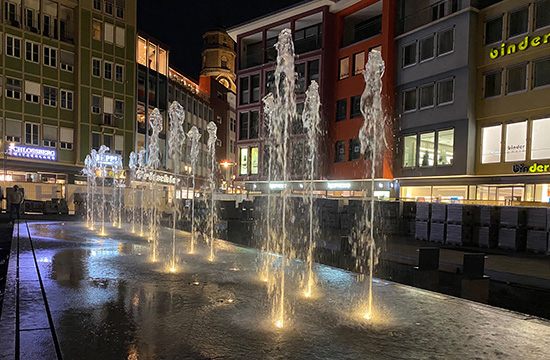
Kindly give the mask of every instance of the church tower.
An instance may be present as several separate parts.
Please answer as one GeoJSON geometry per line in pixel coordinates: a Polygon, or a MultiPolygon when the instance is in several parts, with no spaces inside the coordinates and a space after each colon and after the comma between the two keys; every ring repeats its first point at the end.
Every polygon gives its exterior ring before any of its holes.
{"type": "Polygon", "coordinates": [[[200,75],[205,76],[213,77],[219,82],[231,91],[236,92],[236,84],[235,61],[236,56],[234,40],[222,29],[215,30],[207,31],[203,36],[203,46],[201,54],[202,58],[202,65],[200,75]]]}

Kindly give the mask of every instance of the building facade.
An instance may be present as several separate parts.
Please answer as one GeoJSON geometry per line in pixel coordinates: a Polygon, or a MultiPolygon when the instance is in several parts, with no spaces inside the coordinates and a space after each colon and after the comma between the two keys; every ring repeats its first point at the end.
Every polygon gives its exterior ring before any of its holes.
{"type": "Polygon", "coordinates": [[[201,52],[202,62],[200,76],[212,77],[231,91],[236,92],[236,79],[235,66],[236,54],[234,49],[235,44],[232,38],[223,29],[209,30],[203,36],[203,47],[201,52]]]}

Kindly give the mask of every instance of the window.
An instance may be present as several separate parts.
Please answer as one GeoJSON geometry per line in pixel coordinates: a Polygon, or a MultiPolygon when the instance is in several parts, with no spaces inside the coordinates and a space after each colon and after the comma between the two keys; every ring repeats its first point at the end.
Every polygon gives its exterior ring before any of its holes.
{"type": "Polygon", "coordinates": [[[125,0],[116,0],[116,16],[121,19],[124,19],[125,5],[125,0]]]}
{"type": "Polygon", "coordinates": [[[113,151],[114,149],[112,145],[113,145],[113,135],[109,134],[103,134],[103,143],[108,149],[109,147],[109,153],[113,153],[115,151],[113,151]]]}
{"type": "Polygon", "coordinates": [[[244,113],[240,113],[239,130],[239,140],[244,140],[248,139],[248,114],[249,113],[245,112],[244,113]]]}
{"type": "Polygon", "coordinates": [[[419,54],[419,60],[420,62],[428,60],[433,58],[434,56],[434,37],[433,35],[431,36],[423,39],[419,41],[420,45],[419,54]]]}
{"type": "Polygon", "coordinates": [[[21,53],[21,39],[14,37],[10,35],[6,35],[6,55],[18,58],[22,57],[21,56],[20,51],[21,53]]]}
{"type": "Polygon", "coordinates": [[[124,68],[122,65],[116,64],[115,67],[115,81],[121,83],[123,82],[124,78],[124,68]]]}
{"type": "Polygon", "coordinates": [[[93,9],[96,10],[101,11],[101,0],[93,0],[93,9]]]}
{"type": "Polygon", "coordinates": [[[248,175],[248,148],[240,148],[239,151],[239,174],[242,175],[248,175]]]}
{"type": "Polygon", "coordinates": [[[117,25],[116,30],[116,46],[121,47],[125,47],[125,28],[119,27],[117,25]]]}
{"type": "Polygon", "coordinates": [[[101,97],[93,95],[92,96],[92,113],[95,114],[100,114],[101,112],[101,97]]]}
{"type": "Polygon", "coordinates": [[[550,85],[550,58],[547,58],[533,62],[533,88],[550,85]]]}
{"type": "Polygon", "coordinates": [[[529,6],[523,8],[509,13],[509,20],[508,29],[509,31],[508,36],[509,38],[521,35],[527,33],[529,24],[529,6]]]}
{"type": "Polygon", "coordinates": [[[526,90],[527,86],[527,64],[522,65],[507,69],[507,94],[518,92],[526,90]]]}
{"type": "Polygon", "coordinates": [[[365,52],[363,51],[353,55],[353,66],[354,70],[353,71],[353,75],[358,75],[363,73],[364,72],[365,64],[365,52]]]}
{"type": "Polygon", "coordinates": [[[258,75],[252,75],[251,78],[252,91],[251,96],[251,103],[259,102],[260,98],[260,76],[258,75]]]}
{"type": "Polygon", "coordinates": [[[105,0],[105,13],[112,15],[113,15],[113,0],[105,0]]]}
{"type": "Polygon", "coordinates": [[[340,121],[348,119],[347,118],[347,99],[341,99],[337,101],[336,108],[336,121],[340,121]]]}
{"type": "Polygon", "coordinates": [[[74,62],[74,55],[73,53],[61,50],[60,53],[60,66],[61,70],[67,71],[69,72],[73,72],[74,62]]]}
{"type": "Polygon", "coordinates": [[[438,56],[452,52],[454,49],[454,28],[449,28],[451,29],[448,29],[438,33],[438,45],[437,54],[438,56]]]}
{"type": "Polygon", "coordinates": [[[482,158],[481,160],[482,164],[500,163],[501,159],[501,149],[502,129],[502,125],[496,125],[482,128],[482,158]]]}
{"type": "Polygon", "coordinates": [[[60,106],[61,108],[69,110],[73,110],[73,92],[71,91],[61,89],[60,93],[61,97],[61,101],[60,106]]]}
{"type": "Polygon", "coordinates": [[[44,92],[43,101],[44,105],[52,106],[55,107],[57,103],[57,89],[52,87],[46,86],[44,86],[44,92]]]}
{"type": "Polygon", "coordinates": [[[25,143],[31,145],[39,145],[39,125],[37,124],[26,123],[25,126],[25,143]]]}
{"type": "Polygon", "coordinates": [[[258,174],[258,147],[252,147],[250,150],[250,173],[254,175],[254,174],[258,174]]]}
{"type": "Polygon", "coordinates": [[[434,157],[435,137],[435,133],[433,132],[426,133],[420,134],[420,143],[419,152],[420,166],[425,167],[430,167],[434,165],[434,157]]]}
{"type": "Polygon", "coordinates": [[[250,78],[246,77],[240,79],[240,104],[244,105],[249,103],[249,79],[250,78]]]}
{"type": "Polygon", "coordinates": [[[108,80],[112,80],[112,65],[114,65],[110,62],[104,61],[104,78],[108,80]]]}
{"type": "MultiPolygon", "coordinates": [[[[68,128],[60,127],[60,147],[61,149],[70,150],[73,148],[73,134],[74,130],[68,128]]],[[[96,133],[92,133],[92,143],[94,140],[94,135],[100,135],[96,133]]],[[[98,145],[96,149],[99,149],[99,144],[98,145]]],[[[98,140],[97,138],[97,143],[99,143],[99,138],[98,140]]]]}
{"type": "Polygon", "coordinates": [[[114,140],[114,153],[118,155],[123,155],[124,145],[124,137],[121,135],[115,135],[114,140]]]}
{"type": "Polygon", "coordinates": [[[124,102],[119,100],[115,100],[115,117],[118,118],[123,118],[124,116],[124,102]]]}
{"type": "Polygon", "coordinates": [[[295,67],[296,79],[295,88],[295,92],[299,94],[301,94],[305,93],[306,89],[306,63],[302,63],[300,64],[296,64],[295,67]]]}
{"type": "Polygon", "coordinates": [[[484,98],[488,98],[493,97],[500,96],[502,92],[502,71],[486,74],[484,77],[484,98]]]}
{"type": "Polygon", "coordinates": [[[35,43],[28,41],[26,41],[26,48],[25,57],[27,61],[29,61],[37,63],[39,62],[39,45],[35,43]]]}
{"type": "Polygon", "coordinates": [[[404,136],[403,140],[404,144],[403,161],[403,167],[412,167],[416,166],[417,142],[417,135],[407,135],[409,136],[404,136]]]}
{"type": "Polygon", "coordinates": [[[550,159],[550,143],[548,140],[548,134],[550,134],[550,118],[532,120],[531,152],[530,156],[531,160],[550,159]]]}
{"type": "Polygon", "coordinates": [[[5,17],[8,22],[13,26],[19,27],[19,25],[17,13],[17,8],[18,4],[11,2],[6,1],[4,7],[5,5],[5,17]]]}
{"type": "Polygon", "coordinates": [[[351,107],[350,111],[351,111],[350,115],[350,119],[358,118],[362,116],[361,111],[360,105],[361,101],[361,95],[357,95],[352,97],[351,98],[351,107]]]}
{"type": "Polygon", "coordinates": [[[415,111],[417,107],[416,93],[416,89],[409,89],[411,90],[407,90],[403,91],[403,112],[415,111]]]}
{"type": "Polygon", "coordinates": [[[8,142],[12,142],[19,143],[21,142],[22,130],[22,124],[20,121],[10,120],[6,119],[6,141],[8,142]]]}
{"type": "Polygon", "coordinates": [[[234,132],[236,131],[236,120],[233,118],[231,118],[230,121],[230,130],[234,132]]]}
{"type": "Polygon", "coordinates": [[[308,61],[308,68],[307,73],[308,81],[307,86],[309,86],[310,85],[312,81],[317,81],[315,82],[319,83],[319,60],[314,60],[312,61],[308,61]]]}
{"type": "Polygon", "coordinates": [[[336,163],[345,162],[345,149],[346,143],[343,139],[342,141],[336,141],[335,146],[335,158],[334,162],[336,163]]]}
{"type": "Polygon", "coordinates": [[[35,12],[34,10],[29,8],[25,8],[25,24],[27,28],[28,29],[35,33],[38,33],[38,30],[35,25],[35,12]]]}
{"type": "Polygon", "coordinates": [[[101,145],[101,135],[102,134],[93,132],[92,135],[92,149],[99,150],[99,149],[101,145]]]}
{"type": "Polygon", "coordinates": [[[43,46],[44,56],[44,64],[51,67],[57,67],[57,49],[55,49],[45,46],[43,46]]]}
{"type": "Polygon", "coordinates": [[[437,104],[440,105],[451,103],[453,102],[454,98],[454,79],[449,79],[438,82],[437,86],[438,86],[437,104]]]}
{"type": "Polygon", "coordinates": [[[339,60],[339,80],[341,80],[349,77],[349,57],[346,57],[339,60]]]}
{"type": "Polygon", "coordinates": [[[101,77],[101,60],[96,58],[93,58],[92,61],[92,76],[99,77],[101,77]]]}
{"type": "Polygon", "coordinates": [[[432,84],[421,87],[420,86],[419,92],[420,90],[420,109],[426,108],[435,106],[434,105],[434,86],[435,85],[432,84]]]}
{"type": "Polygon", "coordinates": [[[21,98],[22,84],[22,80],[6,77],[6,97],[8,98],[20,100],[21,98]]]}
{"type": "Polygon", "coordinates": [[[43,146],[48,147],[55,148],[57,143],[57,127],[53,126],[43,125],[43,146]]]}
{"type": "Polygon", "coordinates": [[[101,22],[98,20],[93,19],[92,22],[92,39],[95,40],[101,41],[101,22]]]}
{"type": "Polygon", "coordinates": [[[295,50],[296,54],[301,54],[315,50],[320,49],[322,41],[321,32],[322,34],[322,28],[321,24],[317,24],[301,29],[296,29],[294,33],[294,42],[295,50]]]}
{"type": "Polygon", "coordinates": [[[28,102],[37,103],[39,102],[40,92],[40,83],[33,82],[29,81],[25,81],[25,100],[28,102]]]}
{"type": "Polygon", "coordinates": [[[539,29],[550,25],[550,0],[543,0],[535,3],[535,29],[539,29]]]}
{"type": "Polygon", "coordinates": [[[348,161],[358,161],[360,160],[361,152],[361,145],[360,140],[356,138],[357,139],[350,139],[349,142],[349,156],[348,161]]]}
{"type": "Polygon", "coordinates": [[[496,43],[502,40],[503,16],[490,20],[485,23],[485,44],[487,45],[496,43]]]}
{"type": "Polygon", "coordinates": [[[506,125],[506,135],[505,158],[505,162],[524,161],[526,160],[527,124],[527,120],[522,122],[512,123],[506,125]]]}
{"type": "Polygon", "coordinates": [[[416,42],[403,46],[403,67],[406,67],[412,65],[416,63],[416,42]]]}
{"type": "Polygon", "coordinates": [[[249,135],[249,139],[257,139],[259,134],[259,111],[251,111],[250,114],[250,124],[249,135]]]}
{"type": "Polygon", "coordinates": [[[222,122],[222,117],[220,116],[216,116],[216,121],[220,124],[222,124],[223,120],[222,122]]]}
{"type": "Polygon", "coordinates": [[[454,153],[454,129],[450,129],[446,130],[442,130],[438,131],[438,135],[437,152],[438,156],[437,165],[452,165],[453,161],[454,153]]]}

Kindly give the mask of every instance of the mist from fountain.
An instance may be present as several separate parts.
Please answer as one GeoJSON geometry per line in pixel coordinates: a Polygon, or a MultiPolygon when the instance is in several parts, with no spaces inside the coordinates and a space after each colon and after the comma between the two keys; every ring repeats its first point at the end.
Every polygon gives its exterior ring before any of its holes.
{"type": "Polygon", "coordinates": [[[93,215],[91,213],[92,200],[91,199],[91,183],[93,176],[92,160],[90,155],[86,155],[85,162],[84,160],[85,166],[81,171],[83,175],[86,175],[87,179],[86,183],[87,187],[86,198],[86,227],[89,228],[91,227],[93,215]]]}
{"type": "Polygon", "coordinates": [[[215,196],[215,181],[216,159],[216,151],[217,131],[217,127],[215,123],[211,121],[207,126],[207,130],[209,137],[207,142],[207,146],[210,157],[211,162],[209,178],[209,184],[211,196],[210,215],[210,236],[209,240],[210,244],[210,254],[209,261],[214,261],[215,226],[216,218],[216,212],[214,194],[215,196]]]}
{"type": "Polygon", "coordinates": [[[152,260],[153,262],[157,261],[158,233],[158,205],[156,197],[156,171],[160,165],[160,158],[159,135],[163,128],[163,119],[157,107],[152,112],[149,118],[149,121],[152,131],[149,142],[147,158],[147,165],[150,175],[151,190],[152,212],[150,222],[151,223],[150,238],[153,244],[153,249],[152,260]]]}
{"type": "Polygon", "coordinates": [[[105,159],[105,154],[111,150],[106,146],[102,144],[98,152],[97,151],[98,156],[98,160],[97,164],[101,175],[102,183],[102,206],[100,210],[101,216],[101,222],[102,222],[100,235],[104,236],[106,235],[105,228],[105,204],[106,206],[105,199],[105,179],[107,175],[107,165],[105,159]]]}
{"type": "Polygon", "coordinates": [[[129,161],[130,177],[129,182],[132,189],[131,215],[132,227],[131,233],[135,233],[135,227],[136,223],[135,219],[136,213],[136,175],[137,161],[137,157],[136,152],[132,151],[129,156],[129,161]]]}
{"type": "Polygon", "coordinates": [[[191,236],[189,253],[193,254],[195,250],[196,233],[196,229],[195,222],[196,222],[195,215],[195,182],[196,164],[198,159],[199,153],[199,142],[201,135],[199,131],[195,125],[189,131],[187,135],[188,138],[191,139],[191,144],[190,159],[192,175],[192,188],[191,215],[191,236]]]}

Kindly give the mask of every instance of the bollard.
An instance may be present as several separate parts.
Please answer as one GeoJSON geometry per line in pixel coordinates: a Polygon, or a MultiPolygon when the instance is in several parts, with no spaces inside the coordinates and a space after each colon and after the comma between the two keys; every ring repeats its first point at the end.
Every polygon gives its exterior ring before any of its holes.
{"type": "Polygon", "coordinates": [[[489,291],[489,277],[484,275],[485,254],[464,254],[463,263],[463,278],[461,282],[461,297],[470,300],[483,303],[488,303],[489,291]]]}

